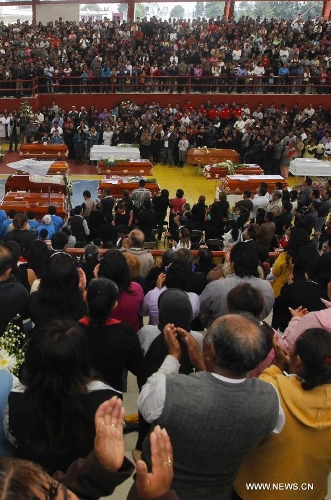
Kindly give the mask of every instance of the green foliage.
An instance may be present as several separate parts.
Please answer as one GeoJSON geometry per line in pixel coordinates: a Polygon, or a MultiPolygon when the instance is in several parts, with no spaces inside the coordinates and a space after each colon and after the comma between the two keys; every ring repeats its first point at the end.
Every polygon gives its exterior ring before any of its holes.
{"type": "Polygon", "coordinates": [[[212,18],[216,18],[218,16],[223,16],[224,8],[224,2],[206,2],[204,8],[204,16],[208,19],[212,18]]]}
{"type": "Polygon", "coordinates": [[[185,11],[184,7],[180,5],[176,5],[171,9],[170,13],[170,17],[172,18],[181,19],[184,17],[185,11]]]}
{"type": "Polygon", "coordinates": [[[204,2],[198,2],[195,4],[194,13],[194,18],[201,17],[205,16],[204,15],[205,5],[204,7],[204,2]]]}
{"type": "Polygon", "coordinates": [[[122,14],[126,14],[128,9],[128,4],[124,3],[120,3],[122,4],[117,4],[117,12],[122,14]]]}
{"type": "Polygon", "coordinates": [[[146,11],[146,7],[143,4],[137,3],[135,5],[135,20],[138,16],[141,19],[145,17],[147,13],[146,11]]]}
{"type": "Polygon", "coordinates": [[[272,18],[281,19],[290,19],[295,20],[300,13],[303,19],[305,19],[309,16],[313,17],[320,16],[322,11],[323,2],[303,1],[295,2],[285,1],[287,2],[269,1],[271,2],[263,1],[256,2],[237,2],[235,9],[235,16],[237,20],[242,16],[247,16],[255,19],[258,17],[270,19],[272,18]]]}

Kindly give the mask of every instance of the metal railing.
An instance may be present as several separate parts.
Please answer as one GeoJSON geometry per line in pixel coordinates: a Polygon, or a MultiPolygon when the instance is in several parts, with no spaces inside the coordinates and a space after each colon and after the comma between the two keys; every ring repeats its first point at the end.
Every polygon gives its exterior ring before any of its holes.
{"type": "Polygon", "coordinates": [[[125,76],[115,75],[107,78],[97,77],[86,78],[78,77],[59,77],[52,79],[47,79],[42,77],[20,80],[0,80],[0,98],[13,97],[34,97],[39,94],[55,94],[60,93],[71,94],[98,93],[102,94],[127,93],[206,93],[224,94],[228,93],[247,94],[265,94],[269,93],[278,94],[286,93],[291,94],[329,94],[331,90],[331,74],[324,78],[320,76],[312,77],[307,81],[301,76],[290,76],[286,78],[281,76],[269,77],[255,77],[219,76],[221,77],[207,76],[196,77],[192,75],[180,76],[125,76]]]}

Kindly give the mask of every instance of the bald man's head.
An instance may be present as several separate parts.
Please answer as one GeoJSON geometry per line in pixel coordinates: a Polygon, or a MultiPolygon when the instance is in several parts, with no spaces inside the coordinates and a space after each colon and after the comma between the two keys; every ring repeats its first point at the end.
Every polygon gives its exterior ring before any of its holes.
{"type": "Polygon", "coordinates": [[[249,371],[255,368],[267,355],[267,335],[262,326],[254,317],[243,314],[229,314],[221,317],[215,320],[210,327],[207,334],[206,342],[213,345],[215,353],[215,361],[218,367],[236,376],[244,375],[249,371]]]}

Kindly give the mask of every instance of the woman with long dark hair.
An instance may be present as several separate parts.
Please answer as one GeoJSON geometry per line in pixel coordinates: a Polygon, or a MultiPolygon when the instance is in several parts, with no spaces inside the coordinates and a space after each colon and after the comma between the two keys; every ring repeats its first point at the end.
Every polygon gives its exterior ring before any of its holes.
{"type": "Polygon", "coordinates": [[[84,334],[75,323],[67,321],[54,321],[34,332],[27,346],[22,377],[22,386],[15,387],[9,396],[9,425],[10,433],[16,440],[18,457],[36,461],[50,472],[57,470],[67,470],[70,463],[80,457],[85,457],[93,449],[94,433],[94,416],[99,404],[115,395],[120,396],[118,391],[98,380],[93,380],[89,364],[87,344],[84,334]]]}
{"type": "Polygon", "coordinates": [[[308,233],[302,228],[292,227],[290,234],[289,242],[286,248],[287,249],[278,256],[272,268],[272,274],[275,279],[272,284],[275,296],[278,297],[284,284],[286,283],[291,273],[292,269],[293,258],[299,251],[304,245],[308,245],[310,241],[308,233]]]}
{"type": "Polygon", "coordinates": [[[118,289],[117,285],[111,280],[104,278],[95,278],[90,283],[84,295],[87,305],[87,314],[79,321],[88,342],[90,365],[105,381],[117,390],[123,390],[123,386],[122,373],[124,369],[131,371],[137,377],[140,388],[146,381],[143,355],[140,348],[137,335],[133,327],[126,323],[112,317],[112,313],[117,306],[118,289]]]}
{"type": "Polygon", "coordinates": [[[67,253],[60,251],[52,254],[46,266],[46,270],[40,282],[39,289],[31,294],[29,306],[30,317],[37,327],[42,326],[54,319],[62,319],[79,320],[86,312],[86,308],[82,295],[85,289],[86,279],[83,269],[77,269],[72,257],[67,253]]]}
{"type": "Polygon", "coordinates": [[[115,282],[118,288],[118,294],[117,305],[111,313],[112,318],[124,321],[132,325],[137,333],[141,325],[141,318],[139,314],[140,308],[144,298],[142,287],[131,279],[129,267],[125,258],[122,252],[116,249],[111,249],[104,254],[100,264],[96,269],[96,275],[109,279],[115,282]]]}

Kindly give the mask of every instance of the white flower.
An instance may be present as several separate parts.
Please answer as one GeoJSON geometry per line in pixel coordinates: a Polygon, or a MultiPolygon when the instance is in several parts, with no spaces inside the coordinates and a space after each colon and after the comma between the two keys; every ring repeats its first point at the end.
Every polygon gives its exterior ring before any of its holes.
{"type": "Polygon", "coordinates": [[[108,155],[107,161],[110,163],[115,162],[115,157],[114,155],[110,155],[109,157],[108,155]]]}
{"type": "Polygon", "coordinates": [[[9,354],[8,353],[5,349],[0,349],[0,370],[6,369],[10,372],[11,372],[15,369],[16,365],[17,362],[15,357],[9,354]]]}

